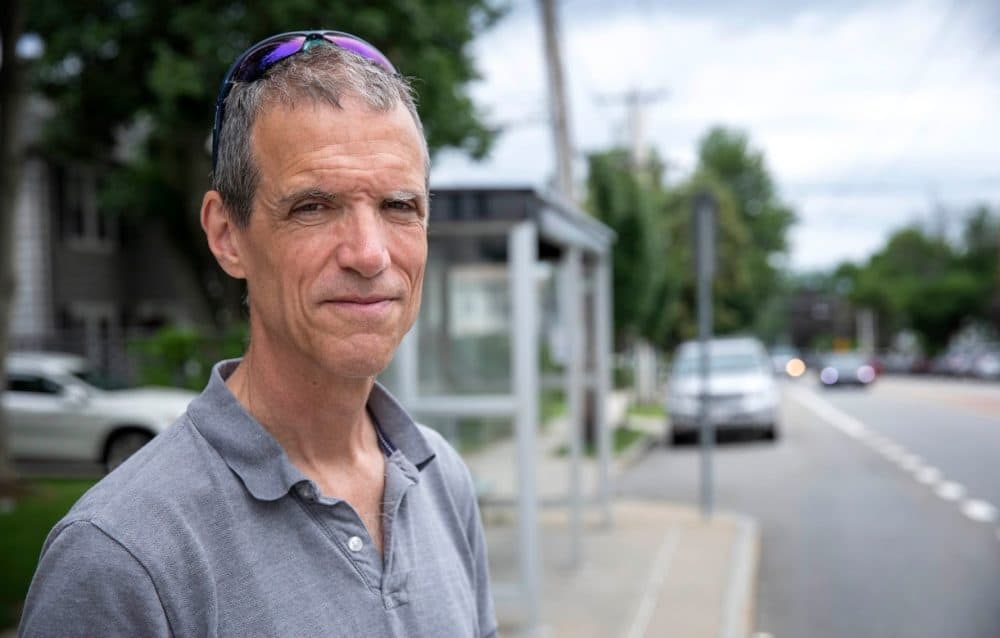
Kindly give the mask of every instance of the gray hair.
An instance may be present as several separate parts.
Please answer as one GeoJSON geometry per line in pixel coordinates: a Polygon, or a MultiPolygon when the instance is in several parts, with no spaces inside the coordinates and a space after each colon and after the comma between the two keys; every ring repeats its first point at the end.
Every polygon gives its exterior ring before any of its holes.
{"type": "Polygon", "coordinates": [[[294,105],[305,99],[329,104],[340,109],[345,96],[357,98],[368,108],[376,112],[388,112],[400,104],[405,106],[414,120],[424,147],[425,176],[429,173],[429,155],[412,88],[406,78],[388,72],[360,56],[332,45],[315,47],[292,56],[267,70],[261,79],[248,83],[237,83],[226,98],[224,121],[221,128],[217,164],[212,175],[212,187],[219,192],[230,217],[238,227],[245,228],[249,225],[254,198],[260,177],[259,169],[254,159],[252,146],[254,122],[267,108],[275,104],[294,105]]]}

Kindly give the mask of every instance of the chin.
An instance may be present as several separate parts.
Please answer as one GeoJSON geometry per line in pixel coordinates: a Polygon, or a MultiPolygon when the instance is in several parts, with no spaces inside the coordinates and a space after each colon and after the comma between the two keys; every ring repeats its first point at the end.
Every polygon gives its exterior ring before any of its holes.
{"type": "Polygon", "coordinates": [[[320,348],[317,354],[320,359],[320,365],[333,375],[344,378],[362,379],[376,377],[389,365],[399,341],[391,340],[376,339],[364,341],[347,350],[342,347],[336,348],[320,348]]]}

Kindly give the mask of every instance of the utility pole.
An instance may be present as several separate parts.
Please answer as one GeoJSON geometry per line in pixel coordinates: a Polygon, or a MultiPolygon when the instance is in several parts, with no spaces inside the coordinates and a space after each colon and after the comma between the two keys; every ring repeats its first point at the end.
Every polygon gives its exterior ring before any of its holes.
{"type": "Polygon", "coordinates": [[[572,169],[572,142],[570,128],[570,117],[565,92],[565,83],[563,71],[556,0],[538,0],[542,16],[543,30],[549,91],[549,102],[551,123],[554,139],[557,169],[556,174],[558,191],[570,201],[575,201],[574,195],[572,169]]]}
{"type": "Polygon", "coordinates": [[[626,123],[630,153],[630,164],[633,169],[638,169],[645,165],[647,158],[647,149],[644,143],[645,135],[645,107],[652,104],[663,101],[669,97],[669,91],[665,89],[642,90],[638,88],[633,88],[627,91],[611,94],[598,95],[598,104],[623,103],[626,108],[626,123]]]}

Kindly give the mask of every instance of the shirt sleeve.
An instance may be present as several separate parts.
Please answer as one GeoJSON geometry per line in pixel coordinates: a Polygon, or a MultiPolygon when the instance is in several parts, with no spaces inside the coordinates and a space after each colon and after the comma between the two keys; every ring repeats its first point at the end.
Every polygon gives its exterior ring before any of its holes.
{"type": "Polygon", "coordinates": [[[157,591],[147,570],[126,548],[91,522],[77,521],[53,532],[45,545],[26,599],[18,634],[20,638],[94,636],[110,637],[123,636],[171,636],[171,630],[157,591]]]}

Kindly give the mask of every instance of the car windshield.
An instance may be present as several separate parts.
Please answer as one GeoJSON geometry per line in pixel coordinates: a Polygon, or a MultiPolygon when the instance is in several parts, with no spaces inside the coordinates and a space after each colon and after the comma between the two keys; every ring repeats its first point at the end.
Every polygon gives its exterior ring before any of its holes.
{"type": "Polygon", "coordinates": [[[72,372],[73,376],[98,389],[107,391],[125,389],[129,386],[120,380],[107,377],[93,370],[87,369],[72,372]]]}
{"type": "Polygon", "coordinates": [[[832,355],[826,360],[826,365],[844,367],[858,367],[866,363],[864,357],[856,354],[839,354],[837,355],[832,355]]]}
{"type": "MultiPolygon", "coordinates": [[[[759,358],[751,353],[710,353],[709,370],[710,374],[721,374],[757,372],[761,370],[761,363],[759,358]]],[[[700,360],[696,353],[692,352],[678,359],[674,367],[674,374],[681,376],[699,374],[700,360]]]]}

